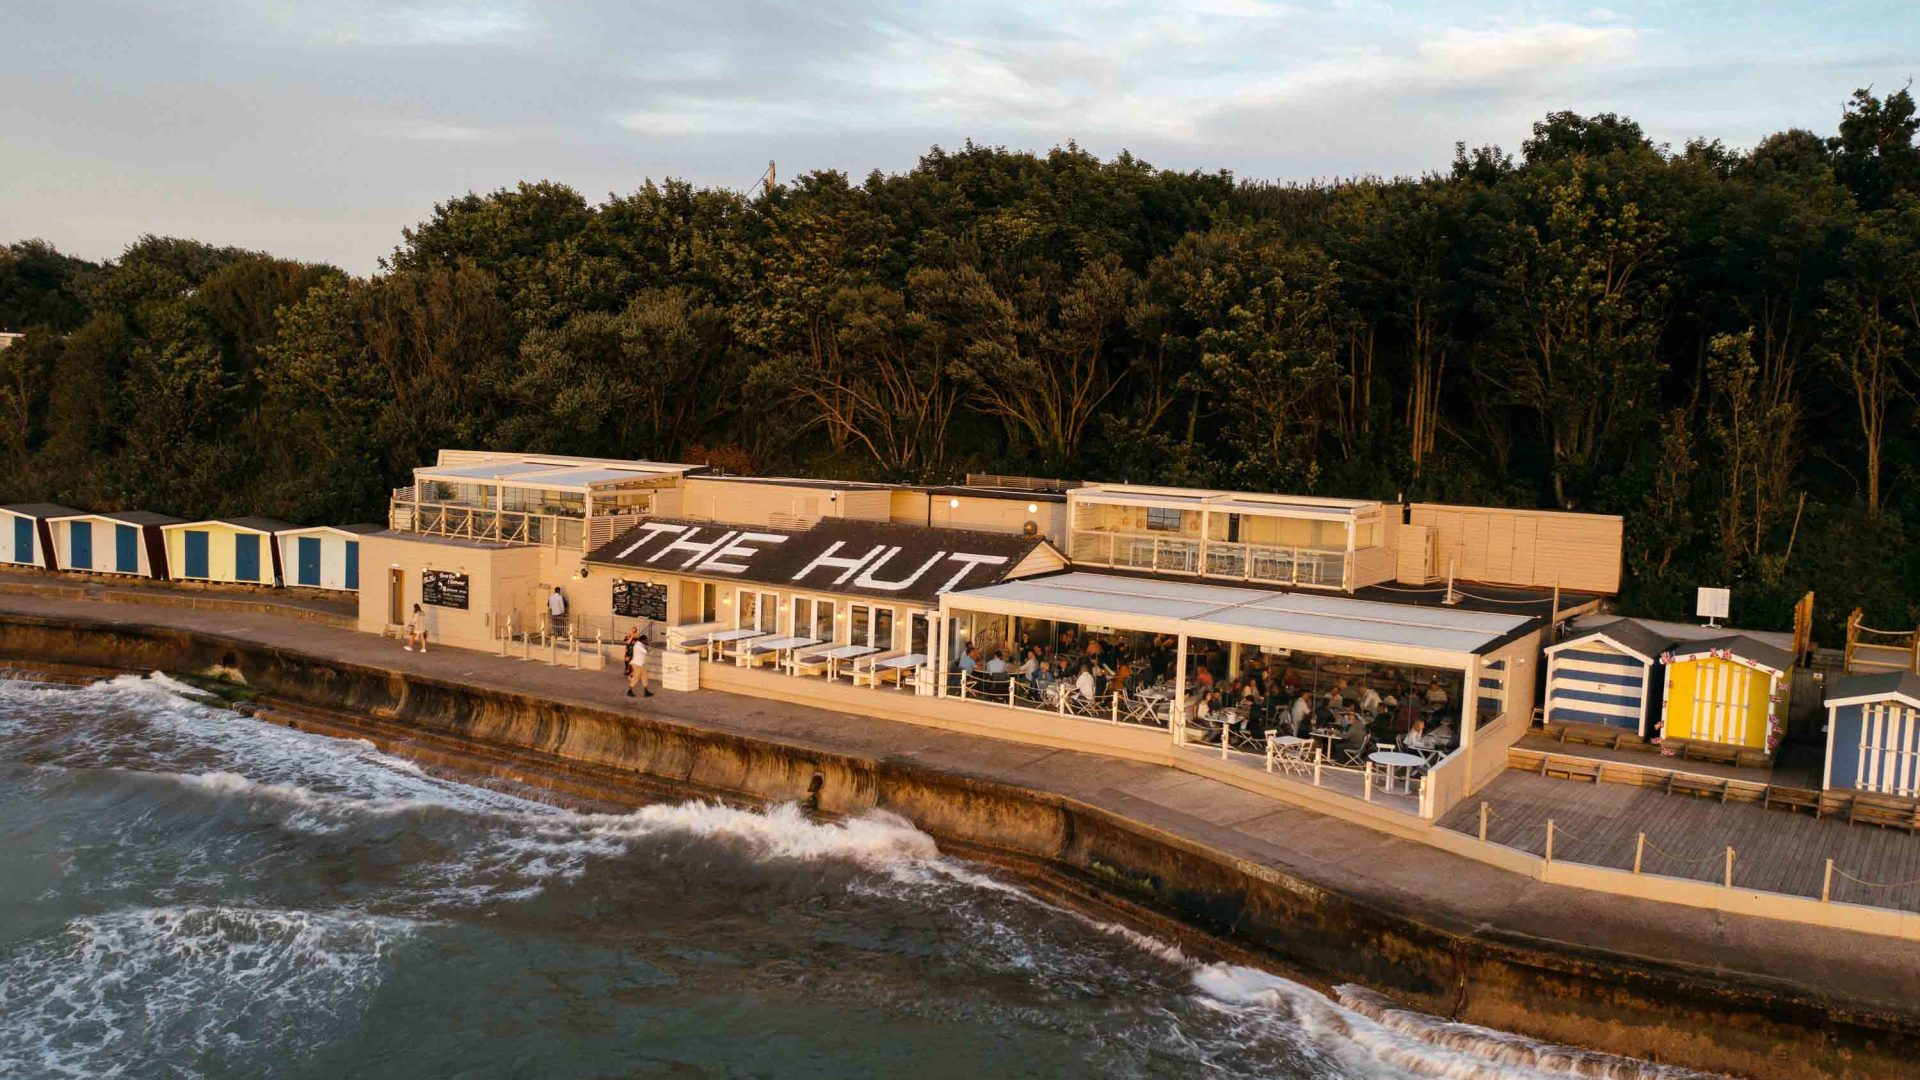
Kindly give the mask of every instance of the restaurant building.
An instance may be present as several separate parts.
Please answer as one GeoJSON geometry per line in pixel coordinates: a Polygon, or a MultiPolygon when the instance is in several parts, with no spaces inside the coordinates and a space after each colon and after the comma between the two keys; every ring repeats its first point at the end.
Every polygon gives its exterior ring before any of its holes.
{"type": "Polygon", "coordinates": [[[805,528],[719,524],[689,519],[651,518],[586,556],[586,564],[604,575],[604,589],[615,618],[658,621],[671,628],[669,640],[748,667],[763,662],[798,672],[814,669],[826,675],[844,663],[850,673],[879,671],[932,692],[933,681],[922,674],[938,667],[936,621],[944,594],[1061,571],[1066,564],[1058,550],[1037,534],[977,531],[824,517],[805,528]]]}
{"type": "Polygon", "coordinates": [[[1132,722],[1164,728],[1161,745],[1207,746],[1256,768],[1276,766],[1252,722],[1231,733],[1206,706],[1210,690],[1255,680],[1347,715],[1365,708],[1365,741],[1315,763],[1312,780],[1372,801],[1375,761],[1393,764],[1379,793],[1436,815],[1498,772],[1541,701],[1543,654],[1552,626],[1596,609],[1619,586],[1621,519],[1611,516],[993,477],[945,487],[797,478],[723,476],[698,465],[446,451],[393,496],[387,529],[361,537],[360,626],[396,635],[417,604],[430,641],[602,666],[634,626],[681,652],[727,666],[711,680],[738,691],[812,700],[779,676],[837,683],[888,690],[887,707],[950,717],[998,708],[985,726],[1132,722]],[[1019,671],[1026,654],[1100,669],[1093,694],[1039,693],[1040,677],[1019,671]],[[1130,662],[1109,671],[1091,640],[1130,662]],[[1412,758],[1402,740],[1440,733],[1412,758]]]}

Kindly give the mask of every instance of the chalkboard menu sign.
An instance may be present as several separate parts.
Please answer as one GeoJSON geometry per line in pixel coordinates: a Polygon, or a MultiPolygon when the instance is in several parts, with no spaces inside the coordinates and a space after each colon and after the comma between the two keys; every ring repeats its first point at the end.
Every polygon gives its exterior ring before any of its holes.
{"type": "Polygon", "coordinates": [[[612,609],[616,616],[664,621],[667,617],[667,585],[614,579],[612,585],[612,609]]]}
{"type": "Polygon", "coordinates": [[[422,602],[427,605],[466,610],[469,606],[469,578],[467,574],[429,569],[422,572],[422,602]]]}

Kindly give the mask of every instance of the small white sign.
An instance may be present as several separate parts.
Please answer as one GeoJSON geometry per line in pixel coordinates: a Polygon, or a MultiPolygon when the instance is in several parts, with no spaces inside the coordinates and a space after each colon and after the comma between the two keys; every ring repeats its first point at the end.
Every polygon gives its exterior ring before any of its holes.
{"type": "Polygon", "coordinates": [[[1728,617],[1730,608],[1730,589],[1702,587],[1697,590],[1697,615],[1710,621],[1728,617]]]}

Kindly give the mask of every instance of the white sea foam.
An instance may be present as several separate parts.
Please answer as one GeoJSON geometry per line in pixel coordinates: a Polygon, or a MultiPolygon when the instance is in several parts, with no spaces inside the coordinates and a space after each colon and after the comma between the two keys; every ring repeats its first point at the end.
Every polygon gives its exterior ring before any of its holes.
{"type": "Polygon", "coordinates": [[[327,1039],[336,1025],[356,1015],[384,974],[386,952],[415,931],[407,920],[347,912],[276,911],[220,906],[188,906],[121,910],[72,920],[59,935],[24,945],[4,957],[8,977],[0,982],[0,1076],[111,1077],[147,1071],[161,1061],[176,1075],[196,1076],[198,1061],[259,1061],[261,1066],[309,1052],[327,1039]]]}
{"type": "MultiPolygon", "coordinates": [[[[622,859],[665,837],[709,841],[760,862],[848,861],[869,873],[846,888],[921,901],[966,933],[978,964],[1098,986],[1105,961],[1005,907],[1009,904],[1064,916],[1169,965],[1193,983],[1193,1001],[1251,1040],[1322,1062],[1330,1074],[1481,1080],[1587,1077],[1608,1080],[1678,1080],[1695,1074],[1538,1042],[1417,1013],[1357,987],[1342,987],[1339,1001],[1264,971],[1222,964],[1200,965],[1171,944],[1116,924],[1087,918],[940,854],[933,839],[895,815],[878,813],[832,822],[815,821],[791,804],[758,813],[704,801],[650,806],[625,814],[582,814],[436,778],[363,742],[331,739],[246,719],[193,700],[191,689],[163,677],[121,677],[80,690],[60,690],[63,718],[46,732],[35,733],[32,717],[47,709],[46,690],[0,685],[0,733],[44,738],[57,765],[152,771],[208,797],[253,803],[291,829],[324,833],[403,814],[441,814],[455,829],[445,848],[407,868],[404,911],[429,920],[448,908],[509,902],[581,879],[597,861],[622,859]]],[[[16,1064],[57,1076],[74,1060],[85,1066],[72,1075],[113,1071],[111,1032],[149,1005],[122,1000],[117,990],[171,965],[155,1009],[189,1001],[206,986],[266,970],[292,993],[303,992],[291,957],[310,954],[314,971],[338,970],[342,985],[377,977],[379,954],[412,925],[404,920],[214,909],[144,911],[75,922],[65,945],[29,954],[26,981],[10,979],[0,996],[9,1013],[28,988],[55,1003],[53,1013],[30,1007],[6,1031],[31,1035],[0,1040],[0,1075],[16,1064]],[[43,1060],[17,1056],[28,1042],[55,1048],[43,1060]]],[[[1160,1038],[1168,1047],[1194,1041],[1171,1014],[1160,1038]]],[[[1195,1043],[1181,1056],[1207,1063],[1215,1054],[1195,1043]]]]}
{"type": "Polygon", "coordinates": [[[1306,1033],[1318,1048],[1344,1068],[1364,1074],[1440,1078],[1444,1080],[1549,1080],[1553,1078],[1592,1078],[1596,1080],[1711,1080],[1707,1074],[1552,1044],[1472,1025],[1454,1023],[1398,1006],[1380,994],[1355,986],[1341,986],[1337,1002],[1307,987],[1253,968],[1213,963],[1196,968],[1193,981],[1203,995],[1227,1009],[1258,1009],[1306,1033]]]}

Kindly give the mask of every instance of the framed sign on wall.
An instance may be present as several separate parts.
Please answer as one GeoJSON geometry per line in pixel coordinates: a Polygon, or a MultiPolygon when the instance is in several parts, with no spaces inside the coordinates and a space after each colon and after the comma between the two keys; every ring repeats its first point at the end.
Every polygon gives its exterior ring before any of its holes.
{"type": "Polygon", "coordinates": [[[469,607],[469,578],[467,574],[451,571],[426,569],[422,571],[421,586],[422,603],[427,605],[465,610],[469,607]]]}
{"type": "Polygon", "coordinates": [[[612,611],[617,616],[652,620],[664,622],[667,618],[667,585],[615,579],[612,584],[612,611]]]}

